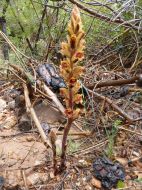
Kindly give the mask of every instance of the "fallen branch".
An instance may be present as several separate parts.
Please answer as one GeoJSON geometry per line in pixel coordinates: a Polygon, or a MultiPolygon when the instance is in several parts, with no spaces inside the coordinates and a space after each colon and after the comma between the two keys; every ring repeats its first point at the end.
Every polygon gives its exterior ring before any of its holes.
{"type": "MultiPolygon", "coordinates": [[[[53,101],[57,108],[58,109],[60,110],[63,115],[64,115],[64,112],[65,110],[63,106],[59,100],[58,99],[56,95],[56,94],[53,93],[50,89],[51,88],[49,88],[44,84],[39,81],[37,81],[37,83],[43,91],[45,91],[48,96],[48,99],[51,101],[53,101]]],[[[29,72],[28,74],[21,68],[20,68],[16,65],[10,64],[11,67],[16,70],[19,74],[20,75],[22,75],[22,77],[27,79],[29,80],[33,79],[32,78],[32,74],[31,76],[29,76],[29,72]],[[30,79],[28,78],[30,77],[30,79]]]]}
{"type": "Polygon", "coordinates": [[[132,118],[119,107],[110,99],[109,98],[99,94],[99,93],[93,91],[88,89],[89,88],[84,87],[86,90],[87,91],[95,96],[100,99],[105,101],[106,102],[118,113],[130,123],[137,121],[142,120],[141,116],[140,118],[132,119],[134,118],[132,118]]]}
{"type": "Polygon", "coordinates": [[[118,126],[119,129],[123,130],[136,135],[142,136],[142,133],[132,130],[125,128],[125,125],[124,127],[122,126],[118,126]]]}
{"type": "MultiPolygon", "coordinates": [[[[65,109],[57,97],[56,94],[55,94],[44,84],[42,85],[40,81],[36,83],[38,83],[38,84],[46,94],[45,94],[40,90],[37,88],[36,89],[39,93],[46,97],[49,101],[53,101],[56,106],[57,109],[64,115],[65,115],[65,109]]],[[[10,64],[11,67],[19,73],[20,76],[21,74],[23,78],[29,79],[29,75],[27,74],[26,73],[24,70],[16,65],[10,64]]],[[[22,82],[26,84],[26,81],[25,81],[15,73],[14,73],[17,78],[19,78],[22,82]]],[[[81,130],[81,127],[74,121],[73,123],[77,128],[81,130]]],[[[12,70],[11,72],[13,72],[12,70]]]]}
{"type": "Polygon", "coordinates": [[[89,154],[87,153],[91,152],[97,148],[101,148],[100,147],[105,145],[108,141],[108,139],[106,139],[102,141],[101,142],[89,147],[82,150],[79,150],[73,153],[73,154],[77,155],[78,153],[78,155],[89,154]]]}
{"type": "Polygon", "coordinates": [[[92,89],[94,89],[94,87],[97,88],[105,87],[110,86],[119,86],[128,84],[132,84],[136,82],[139,78],[139,76],[134,76],[134,77],[127,79],[113,80],[102,81],[95,83],[92,85],[88,85],[87,88],[92,89]]]}
{"type": "Polygon", "coordinates": [[[56,94],[53,93],[50,89],[51,88],[49,88],[44,84],[42,87],[46,93],[47,95],[48,93],[49,99],[50,97],[58,109],[59,111],[60,109],[60,112],[64,115],[65,115],[64,111],[65,113],[65,109],[61,103],[58,99],[56,95],[56,94]]]}
{"type": "Polygon", "coordinates": [[[43,132],[43,128],[42,128],[35,112],[30,101],[28,88],[27,88],[26,84],[23,84],[24,91],[25,101],[26,105],[27,113],[30,113],[31,117],[35,124],[41,136],[42,140],[47,148],[50,147],[52,147],[48,139],[47,140],[47,135],[46,137],[44,130],[43,132]]]}

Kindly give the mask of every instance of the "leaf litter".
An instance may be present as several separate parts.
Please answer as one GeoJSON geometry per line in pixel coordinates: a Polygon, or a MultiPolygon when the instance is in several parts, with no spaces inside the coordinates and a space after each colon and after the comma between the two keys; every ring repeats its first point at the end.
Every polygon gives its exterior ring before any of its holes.
{"type": "MultiPolygon", "coordinates": [[[[5,180],[0,183],[6,188],[12,189],[16,188],[23,189],[26,185],[31,189],[39,188],[43,189],[84,189],[89,190],[98,188],[99,189],[108,188],[103,183],[94,173],[93,164],[98,156],[100,157],[108,156],[112,165],[116,159],[122,164],[126,174],[125,180],[121,178],[124,182],[125,188],[130,189],[141,189],[141,184],[142,164],[141,157],[142,153],[141,149],[142,143],[140,121],[136,123],[128,124],[123,117],[118,115],[115,110],[111,110],[109,105],[102,101],[93,100],[93,97],[86,97],[85,106],[87,112],[76,121],[80,128],[73,125],[72,132],[74,132],[82,130],[87,132],[90,131],[91,136],[83,136],[79,135],[71,136],[71,143],[68,154],[67,171],[60,176],[54,176],[52,169],[52,153],[50,149],[47,151],[40,138],[38,133],[35,128],[33,123],[28,115],[26,114],[24,109],[20,112],[19,104],[17,105],[17,98],[23,92],[17,93],[14,86],[10,88],[1,93],[1,99],[5,106],[2,109],[0,115],[0,128],[1,132],[0,139],[0,154],[1,178],[5,180]],[[19,123],[24,129],[24,122],[21,118],[25,113],[27,118],[26,120],[31,127],[21,131],[19,127],[19,123]],[[13,101],[15,101],[15,105],[9,107],[9,102],[13,101]],[[16,92],[16,96],[12,95],[11,90],[16,92]],[[112,151],[105,151],[109,149],[112,151]],[[73,144],[79,144],[76,146],[73,144]]],[[[113,99],[121,108],[127,110],[127,113],[133,118],[141,117],[141,111],[140,100],[135,96],[135,92],[132,92],[133,95],[125,92],[122,97],[122,91],[115,87],[107,87],[105,91],[99,91],[106,96],[113,99]]],[[[56,131],[61,133],[64,127],[65,118],[55,109],[51,106],[47,105],[45,101],[39,102],[34,105],[39,119],[47,131],[48,135],[48,128],[52,128],[56,131]]],[[[59,149],[61,148],[61,135],[58,135],[58,139],[57,142],[59,149]]],[[[111,169],[106,167],[107,171],[114,175],[114,173],[111,173],[111,169]]],[[[108,189],[111,188],[111,181],[109,185],[108,189]]],[[[25,127],[28,126],[26,122],[25,127]]],[[[60,150],[57,152],[60,154],[60,150]]],[[[118,189],[120,187],[114,187],[118,189]]]]}

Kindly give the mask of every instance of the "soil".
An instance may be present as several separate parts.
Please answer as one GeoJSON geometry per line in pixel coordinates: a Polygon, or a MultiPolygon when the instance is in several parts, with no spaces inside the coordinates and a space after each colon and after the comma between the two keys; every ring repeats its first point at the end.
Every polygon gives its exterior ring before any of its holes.
{"type": "MultiPolygon", "coordinates": [[[[140,123],[139,121],[137,125],[134,124],[123,126],[124,128],[114,131],[112,129],[114,125],[118,126],[119,120],[124,121],[121,117],[116,116],[113,111],[111,112],[108,106],[96,101],[94,105],[95,109],[99,111],[100,106],[104,106],[102,112],[97,114],[94,122],[91,109],[89,109],[85,116],[82,116],[76,121],[77,125],[73,125],[71,132],[84,132],[88,133],[90,131],[92,135],[90,136],[75,135],[69,136],[69,142],[67,160],[67,169],[61,175],[54,176],[52,165],[52,152],[50,148],[48,149],[45,147],[35,126],[29,115],[25,111],[24,105],[19,107],[16,103],[17,94],[11,97],[11,89],[18,93],[15,87],[8,84],[7,88],[3,91],[1,88],[0,101],[1,106],[0,111],[0,174],[1,180],[0,184],[2,189],[21,190],[34,189],[47,190],[55,190],[59,189],[72,190],[84,190],[107,189],[102,186],[101,180],[96,179],[94,174],[93,165],[94,161],[100,156],[106,155],[113,161],[118,161],[123,165],[126,175],[124,182],[125,189],[135,190],[133,189],[142,190],[142,160],[140,158],[142,154],[142,139],[140,123]],[[109,122],[112,117],[114,122],[109,122]],[[106,127],[104,127],[106,122],[108,123],[106,127]],[[20,111],[22,107],[22,113],[20,111]],[[107,112],[107,115],[103,115],[107,112]]],[[[52,105],[48,105],[45,100],[34,105],[34,108],[41,124],[46,123],[48,127],[56,132],[58,131],[62,132],[64,128],[65,119],[59,111],[55,109],[52,105]]],[[[136,96],[131,97],[137,101],[132,101],[127,108],[127,112],[132,118],[141,117],[141,107],[136,96]]],[[[126,101],[128,97],[130,98],[129,94],[123,97],[124,98],[118,96],[118,88],[117,91],[117,99],[114,95],[115,101],[123,109],[127,103],[126,101]]],[[[62,135],[58,135],[57,140],[58,156],[57,160],[59,161],[60,157],[59,158],[61,146],[62,135]]],[[[113,95],[115,94],[115,88],[113,88],[113,95]]],[[[112,95],[108,93],[108,97],[112,95]]],[[[105,91],[105,96],[107,92],[105,91]]],[[[117,189],[113,187],[112,189],[117,189]]]]}

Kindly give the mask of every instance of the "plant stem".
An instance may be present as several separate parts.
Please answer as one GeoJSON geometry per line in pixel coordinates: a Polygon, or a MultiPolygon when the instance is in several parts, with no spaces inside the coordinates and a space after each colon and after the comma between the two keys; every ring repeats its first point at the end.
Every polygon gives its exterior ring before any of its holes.
{"type": "Polygon", "coordinates": [[[53,165],[54,175],[56,176],[58,172],[57,161],[56,157],[57,157],[56,151],[56,147],[55,140],[53,139],[51,139],[52,148],[53,156],[53,165]]]}
{"type": "Polygon", "coordinates": [[[72,118],[68,118],[67,124],[64,130],[62,144],[62,149],[61,160],[60,171],[62,172],[66,167],[66,162],[65,164],[66,160],[66,156],[67,144],[67,139],[69,131],[70,131],[71,125],[73,121],[73,119],[72,118]]]}

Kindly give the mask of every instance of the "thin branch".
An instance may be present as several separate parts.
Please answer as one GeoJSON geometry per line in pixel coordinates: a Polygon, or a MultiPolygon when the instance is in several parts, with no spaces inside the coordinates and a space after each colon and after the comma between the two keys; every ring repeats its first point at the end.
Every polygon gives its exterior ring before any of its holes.
{"type": "Polygon", "coordinates": [[[93,16],[97,18],[105,21],[111,23],[121,24],[126,27],[128,28],[132,28],[136,30],[142,30],[142,28],[135,26],[134,26],[129,23],[128,23],[122,19],[117,19],[113,20],[110,18],[104,15],[102,15],[96,12],[91,9],[90,9],[79,2],[75,0],[68,0],[72,3],[75,4],[80,8],[86,12],[87,12],[93,16]]]}
{"type": "Polygon", "coordinates": [[[136,122],[137,121],[142,120],[142,118],[138,118],[134,119],[132,118],[119,107],[110,99],[109,98],[99,94],[98,93],[88,89],[89,88],[84,87],[86,90],[87,91],[92,94],[98,98],[107,102],[116,112],[124,118],[130,123],[136,122]]]}
{"type": "Polygon", "coordinates": [[[26,84],[23,83],[24,92],[25,100],[27,110],[27,114],[28,112],[31,116],[31,117],[35,124],[41,136],[42,140],[47,148],[52,147],[48,139],[47,140],[47,135],[46,137],[44,130],[43,132],[43,128],[42,128],[35,112],[35,110],[34,110],[30,101],[28,88],[27,88],[26,84]]]}
{"type": "Polygon", "coordinates": [[[110,86],[119,86],[128,84],[132,84],[136,82],[139,78],[139,76],[135,76],[133,77],[132,77],[128,79],[113,80],[110,80],[97,82],[91,85],[87,85],[88,88],[90,89],[94,89],[94,87],[97,88],[105,87],[110,86]]]}
{"type": "Polygon", "coordinates": [[[46,4],[42,12],[42,16],[40,22],[38,30],[36,37],[35,42],[34,50],[36,50],[37,46],[37,43],[39,39],[41,31],[43,28],[43,24],[44,18],[46,14],[47,7],[46,4]]]}
{"type": "MultiPolygon", "coordinates": [[[[20,27],[22,32],[25,34],[25,30],[18,17],[14,11],[14,10],[12,6],[10,2],[10,4],[12,12],[20,27]]],[[[30,38],[25,37],[27,43],[29,48],[30,49],[33,54],[34,52],[34,51],[29,39],[30,38]]]]}

